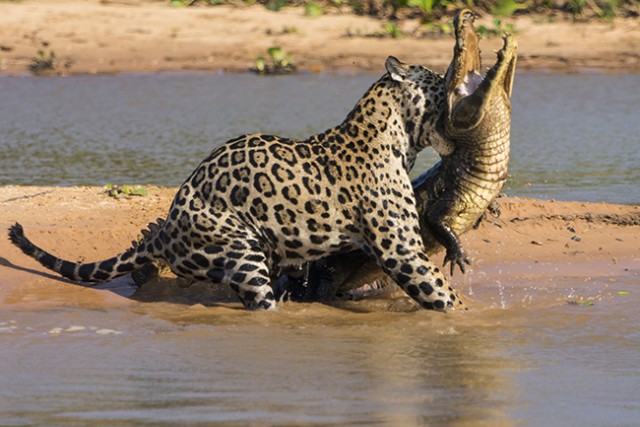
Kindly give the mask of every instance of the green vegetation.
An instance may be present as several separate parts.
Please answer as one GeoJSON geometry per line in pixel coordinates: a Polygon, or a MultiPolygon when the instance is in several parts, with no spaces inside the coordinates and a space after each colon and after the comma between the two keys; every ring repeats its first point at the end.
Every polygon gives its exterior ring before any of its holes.
{"type": "Polygon", "coordinates": [[[515,0],[497,0],[493,5],[490,10],[491,14],[495,16],[499,16],[503,17],[512,15],[514,13],[519,10],[526,9],[528,8],[528,2],[520,3],[515,0]]]}
{"type": "MultiPolygon", "coordinates": [[[[47,41],[40,42],[43,47],[43,49],[38,50],[36,56],[32,57],[27,67],[34,75],[42,76],[51,75],[64,75],[67,70],[72,66],[73,61],[69,59],[63,60],[59,58],[53,49],[44,49],[50,45],[47,41]]],[[[0,46],[0,50],[5,50],[4,46],[0,46]]]]}
{"type": "Polygon", "coordinates": [[[282,30],[282,34],[298,34],[300,33],[296,26],[283,26],[282,30]]]}
{"type": "Polygon", "coordinates": [[[447,21],[434,21],[423,23],[422,27],[423,31],[423,35],[436,35],[434,36],[449,34],[453,33],[453,26],[451,20],[447,21]]]}
{"type": "Polygon", "coordinates": [[[384,34],[390,37],[395,39],[399,38],[403,35],[402,31],[398,25],[396,21],[390,21],[384,24],[384,34]]]}
{"type": "Polygon", "coordinates": [[[595,303],[591,300],[580,299],[576,300],[570,300],[566,302],[571,305],[586,306],[593,306],[594,304],[595,303]]]}
{"type": "Polygon", "coordinates": [[[513,23],[503,23],[501,19],[497,18],[494,18],[492,28],[487,27],[484,25],[479,25],[477,28],[478,33],[483,37],[492,37],[501,36],[506,33],[511,34],[516,34],[517,30],[513,23]]]}
{"type": "Polygon", "coordinates": [[[146,188],[138,185],[135,186],[123,185],[106,184],[104,193],[111,197],[118,199],[123,198],[127,199],[131,198],[135,196],[147,196],[148,193],[146,188]]]}
{"type": "Polygon", "coordinates": [[[396,39],[400,38],[405,35],[404,33],[396,21],[386,21],[381,27],[381,29],[373,32],[367,32],[360,30],[347,29],[345,36],[350,38],[353,37],[378,38],[392,38],[396,39]]]}
{"type": "Polygon", "coordinates": [[[284,7],[287,6],[288,1],[286,0],[269,0],[265,5],[267,9],[276,12],[280,10],[284,7]]]}
{"type": "Polygon", "coordinates": [[[419,18],[425,25],[443,20],[450,20],[455,11],[465,7],[470,8],[482,14],[487,14],[500,18],[531,13],[553,17],[564,15],[577,20],[590,18],[609,19],[619,16],[633,18],[640,16],[640,2],[636,0],[168,0],[171,5],[179,7],[203,5],[231,4],[236,6],[260,4],[272,11],[278,11],[285,7],[303,6],[305,16],[313,18],[332,11],[346,12],[371,16],[388,21],[419,18]]]}
{"type": "Polygon", "coordinates": [[[170,0],[169,2],[171,6],[178,7],[192,6],[193,5],[199,2],[204,4],[211,5],[222,4],[226,2],[223,0],[170,0]]]}
{"type": "Polygon", "coordinates": [[[427,23],[437,19],[441,13],[439,12],[445,10],[448,5],[455,5],[455,1],[445,0],[407,0],[406,5],[409,7],[420,9],[419,10],[421,14],[421,19],[423,23],[427,23]]]}
{"type": "Polygon", "coordinates": [[[313,2],[309,2],[304,5],[304,12],[305,16],[312,18],[320,16],[324,13],[324,9],[318,4],[313,2]]]}
{"type": "Polygon", "coordinates": [[[46,74],[54,72],[56,67],[56,53],[52,50],[47,53],[43,50],[39,50],[36,57],[31,58],[31,61],[28,67],[31,72],[35,74],[46,74]]]}
{"type": "Polygon", "coordinates": [[[296,72],[297,68],[293,61],[292,57],[280,47],[272,47],[267,49],[268,61],[264,56],[259,56],[256,60],[254,71],[259,74],[263,75],[267,75],[290,74],[296,72]]]}

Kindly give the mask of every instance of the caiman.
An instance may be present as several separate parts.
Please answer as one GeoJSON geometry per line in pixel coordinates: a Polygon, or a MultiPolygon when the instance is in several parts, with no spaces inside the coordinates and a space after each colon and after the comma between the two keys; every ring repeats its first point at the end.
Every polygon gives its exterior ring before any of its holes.
{"type": "MultiPolygon", "coordinates": [[[[456,264],[464,274],[466,264],[471,263],[460,242],[459,236],[478,224],[487,210],[497,205],[494,201],[506,182],[510,147],[511,98],[517,55],[517,43],[511,35],[504,35],[502,49],[497,52],[497,63],[482,76],[478,34],[473,25],[475,16],[471,11],[464,9],[455,17],[454,26],[456,40],[453,60],[442,78],[447,94],[440,123],[449,146],[434,147],[441,156],[441,161],[425,173],[412,181],[419,215],[421,219],[421,232],[428,255],[446,248],[445,266],[449,261],[452,275],[456,264]]],[[[356,252],[324,259],[308,265],[304,275],[285,284],[292,299],[304,301],[330,299],[336,296],[356,296],[363,290],[387,289],[389,284],[378,267],[362,253],[356,252]]]]}

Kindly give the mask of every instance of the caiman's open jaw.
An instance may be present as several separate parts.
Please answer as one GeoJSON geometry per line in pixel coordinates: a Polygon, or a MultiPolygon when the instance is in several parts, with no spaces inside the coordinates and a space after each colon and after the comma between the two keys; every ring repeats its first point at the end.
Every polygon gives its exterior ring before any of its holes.
{"type": "Polygon", "coordinates": [[[509,105],[512,88],[517,56],[517,42],[508,34],[503,37],[504,43],[503,48],[497,52],[498,59],[495,65],[489,70],[484,78],[481,73],[481,63],[479,45],[479,37],[474,25],[475,14],[467,9],[463,9],[454,19],[454,27],[456,39],[454,50],[454,57],[445,75],[445,83],[447,90],[447,103],[446,130],[467,130],[475,127],[481,122],[487,110],[487,105],[493,96],[503,96],[505,101],[509,105]]]}

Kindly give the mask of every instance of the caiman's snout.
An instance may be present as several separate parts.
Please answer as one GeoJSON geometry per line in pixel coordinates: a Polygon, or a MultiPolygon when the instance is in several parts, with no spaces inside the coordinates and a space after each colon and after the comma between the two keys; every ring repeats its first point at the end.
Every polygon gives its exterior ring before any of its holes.
{"type": "Polygon", "coordinates": [[[497,52],[497,62],[487,73],[484,79],[482,75],[478,33],[473,25],[476,15],[468,9],[463,9],[454,19],[454,26],[456,41],[454,48],[454,57],[445,75],[445,83],[447,91],[446,120],[446,132],[466,130],[476,127],[483,120],[486,113],[493,110],[487,106],[498,98],[510,111],[510,101],[517,56],[517,43],[511,35],[507,34],[503,37],[504,44],[501,50],[497,52]]]}

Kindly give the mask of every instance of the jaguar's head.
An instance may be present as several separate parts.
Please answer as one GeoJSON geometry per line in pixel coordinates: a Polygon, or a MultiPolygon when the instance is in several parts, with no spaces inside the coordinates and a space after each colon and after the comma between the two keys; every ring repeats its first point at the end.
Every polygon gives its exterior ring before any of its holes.
{"type": "Polygon", "coordinates": [[[414,159],[418,152],[428,146],[440,147],[451,146],[450,142],[446,141],[438,127],[438,123],[445,109],[446,94],[443,77],[420,65],[410,65],[403,63],[391,55],[385,62],[387,73],[386,77],[392,90],[392,95],[395,106],[401,116],[402,126],[407,138],[407,150],[409,159],[414,159]]]}

